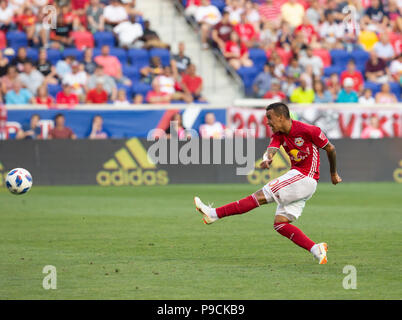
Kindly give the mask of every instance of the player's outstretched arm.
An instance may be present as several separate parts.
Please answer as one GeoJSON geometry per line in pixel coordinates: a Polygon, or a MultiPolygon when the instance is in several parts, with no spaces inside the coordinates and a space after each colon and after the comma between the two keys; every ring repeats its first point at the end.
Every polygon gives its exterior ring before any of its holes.
{"type": "Polygon", "coordinates": [[[343,181],[342,180],[341,177],[338,175],[336,165],[336,150],[334,145],[333,145],[329,142],[323,149],[327,152],[328,162],[329,160],[331,178],[332,184],[333,184],[335,185],[343,181]]]}
{"type": "Polygon", "coordinates": [[[266,152],[265,152],[263,156],[263,160],[260,165],[261,168],[264,169],[269,169],[270,166],[273,160],[273,158],[276,153],[278,149],[277,148],[269,147],[266,152]]]}

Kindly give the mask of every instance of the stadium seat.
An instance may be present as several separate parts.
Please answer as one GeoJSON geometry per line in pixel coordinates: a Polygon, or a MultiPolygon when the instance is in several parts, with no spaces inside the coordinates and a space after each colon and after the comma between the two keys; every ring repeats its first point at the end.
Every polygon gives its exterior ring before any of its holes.
{"type": "Polygon", "coordinates": [[[65,48],[62,54],[64,58],[68,56],[74,56],[76,59],[77,60],[81,62],[83,60],[84,52],[80,50],[73,48],[65,48]]]}
{"type": "Polygon", "coordinates": [[[329,77],[331,74],[335,73],[339,75],[341,74],[341,72],[345,70],[345,68],[341,66],[338,66],[334,65],[332,66],[331,66],[324,68],[324,75],[325,77],[329,77]]]}
{"type": "Polygon", "coordinates": [[[148,92],[152,90],[152,89],[151,85],[147,84],[138,81],[133,83],[132,90],[133,94],[141,94],[145,98],[148,92]]]}
{"type": "Polygon", "coordinates": [[[125,64],[125,65],[122,66],[123,71],[123,75],[127,77],[131,80],[133,81],[137,81],[140,80],[141,76],[139,68],[135,66],[125,64]]]}
{"type": "Polygon", "coordinates": [[[48,84],[48,91],[49,95],[53,97],[54,98],[56,98],[56,96],[58,92],[62,91],[62,89],[61,85],[56,85],[48,84]]]}
{"type": "Polygon", "coordinates": [[[6,48],[7,46],[7,40],[4,32],[2,31],[0,31],[0,50],[6,48]]]}
{"type": "Polygon", "coordinates": [[[128,52],[128,56],[131,63],[134,66],[141,68],[145,66],[149,65],[149,54],[147,50],[143,49],[130,49],[128,52]]]}
{"type": "Polygon", "coordinates": [[[99,32],[94,33],[94,37],[95,43],[98,48],[103,46],[104,45],[108,45],[111,47],[115,47],[115,43],[116,43],[114,35],[112,32],[103,31],[103,32],[97,31],[99,32]]]}
{"type": "Polygon", "coordinates": [[[52,63],[50,64],[55,65],[58,61],[62,59],[62,55],[60,51],[55,49],[48,49],[47,52],[48,60],[52,63]]]}
{"type": "Polygon", "coordinates": [[[211,0],[211,5],[213,5],[218,8],[221,13],[223,13],[226,6],[225,0],[211,0]]]}
{"type": "Polygon", "coordinates": [[[331,66],[331,57],[329,51],[325,49],[314,49],[313,51],[313,55],[316,56],[320,57],[323,63],[324,68],[327,67],[331,66]]]}
{"type": "Polygon", "coordinates": [[[140,15],[136,15],[136,22],[140,24],[144,30],[144,18],[140,15]]]}
{"type": "Polygon", "coordinates": [[[258,70],[262,70],[264,65],[267,61],[267,59],[265,51],[263,49],[255,48],[250,48],[249,51],[249,56],[252,61],[253,61],[254,65],[258,70]]]}
{"type": "Polygon", "coordinates": [[[364,70],[365,70],[365,66],[367,61],[369,58],[369,54],[367,51],[363,50],[353,50],[351,53],[351,58],[354,59],[354,60],[359,71],[364,70]]]}
{"type": "Polygon", "coordinates": [[[252,90],[252,85],[255,78],[261,70],[259,70],[254,66],[252,67],[241,67],[237,72],[243,81],[246,91],[247,94],[250,94],[252,90]]]}
{"type": "Polygon", "coordinates": [[[27,49],[27,58],[28,58],[34,61],[35,63],[38,59],[38,51],[39,50],[29,47],[27,49]]]}
{"type": "Polygon", "coordinates": [[[334,66],[339,66],[343,68],[345,68],[347,64],[347,63],[351,58],[351,54],[346,51],[347,50],[333,49],[335,50],[331,50],[330,53],[331,59],[334,66]]]}
{"type": "Polygon", "coordinates": [[[82,50],[86,48],[93,48],[94,46],[94,38],[91,32],[87,31],[73,31],[75,32],[71,32],[71,36],[74,40],[75,45],[77,49],[82,50]]]}
{"type": "Polygon", "coordinates": [[[401,102],[401,85],[397,82],[391,82],[389,83],[390,87],[390,91],[395,94],[399,102],[400,100],[401,102]]]}
{"type": "Polygon", "coordinates": [[[381,84],[375,83],[376,82],[366,81],[364,87],[366,89],[370,89],[372,91],[372,95],[375,96],[375,94],[381,91],[381,84]]]}
{"type": "Polygon", "coordinates": [[[110,55],[116,56],[122,64],[126,64],[128,59],[127,58],[127,51],[125,49],[121,48],[110,48],[110,55]]]}
{"type": "Polygon", "coordinates": [[[26,34],[24,32],[16,31],[11,31],[6,34],[6,35],[8,46],[9,47],[13,47],[11,48],[17,49],[20,47],[26,47],[28,44],[28,42],[26,34]]]}
{"type": "Polygon", "coordinates": [[[170,54],[169,50],[165,49],[156,48],[154,48],[149,51],[150,58],[156,56],[160,57],[163,67],[164,66],[170,65],[170,54]]]}

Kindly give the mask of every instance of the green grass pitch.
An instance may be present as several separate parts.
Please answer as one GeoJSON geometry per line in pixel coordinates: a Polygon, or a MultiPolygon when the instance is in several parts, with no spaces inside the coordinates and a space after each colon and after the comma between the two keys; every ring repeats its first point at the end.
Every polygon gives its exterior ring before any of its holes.
{"type": "Polygon", "coordinates": [[[245,197],[257,189],[252,185],[180,185],[160,187],[35,187],[25,196],[13,196],[4,188],[0,188],[0,299],[402,299],[402,185],[393,183],[344,183],[336,186],[320,183],[313,198],[308,201],[302,216],[296,223],[311,239],[318,242],[325,241],[329,244],[328,265],[318,265],[309,253],[273,231],[274,205],[266,205],[244,215],[231,217],[208,226],[201,223],[201,217],[194,209],[193,196],[197,195],[217,206],[245,197]],[[42,270],[46,264],[57,267],[57,290],[45,290],[42,286],[43,277],[42,270]],[[344,290],[342,284],[345,275],[342,268],[347,265],[354,265],[357,271],[357,289],[344,290]]]}

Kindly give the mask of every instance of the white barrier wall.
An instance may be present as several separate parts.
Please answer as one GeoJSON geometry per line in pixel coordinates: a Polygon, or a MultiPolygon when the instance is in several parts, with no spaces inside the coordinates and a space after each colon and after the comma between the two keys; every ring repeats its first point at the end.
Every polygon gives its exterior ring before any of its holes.
{"type": "MultiPolygon", "coordinates": [[[[379,128],[383,133],[385,137],[402,137],[402,104],[396,104],[365,106],[358,104],[336,104],[318,105],[314,104],[306,105],[298,105],[290,104],[289,107],[295,118],[301,121],[316,125],[322,128],[329,138],[335,139],[342,138],[360,138],[363,130],[369,123],[372,115],[377,115],[379,122],[379,128]]],[[[244,107],[237,106],[227,109],[227,127],[233,130],[246,129],[255,129],[257,138],[271,137],[271,129],[266,125],[265,108],[259,107],[244,106],[244,107]]]]}
{"type": "MultiPolygon", "coordinates": [[[[289,108],[296,119],[321,127],[328,137],[333,139],[344,138],[360,138],[363,130],[369,123],[371,115],[377,115],[379,122],[379,127],[385,137],[402,137],[402,104],[377,104],[373,105],[351,104],[339,104],[309,104],[305,105],[297,104],[289,104],[289,108]]],[[[79,105],[74,107],[73,110],[84,110],[126,111],[130,110],[137,111],[152,111],[159,110],[163,112],[182,112],[184,124],[192,123],[188,127],[193,128],[195,118],[200,115],[201,110],[210,109],[215,109],[226,110],[226,127],[232,130],[255,129],[256,137],[260,138],[271,137],[271,132],[266,123],[265,112],[266,106],[275,101],[269,100],[243,99],[233,102],[232,106],[211,104],[192,104],[152,105],[148,104],[140,105],[129,105],[116,107],[112,105],[79,105]]],[[[26,110],[32,113],[32,110],[47,110],[46,106],[31,105],[15,106],[8,105],[6,110],[26,110]]],[[[14,127],[9,118],[8,124],[10,131],[14,127]]],[[[15,123],[15,131],[19,124],[15,123]]],[[[61,112],[65,109],[60,109],[61,112]]]]}

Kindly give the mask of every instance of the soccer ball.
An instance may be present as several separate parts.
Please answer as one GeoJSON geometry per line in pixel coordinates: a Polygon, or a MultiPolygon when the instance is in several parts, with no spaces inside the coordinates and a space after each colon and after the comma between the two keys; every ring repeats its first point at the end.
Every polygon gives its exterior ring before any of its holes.
{"type": "Polygon", "coordinates": [[[32,177],[30,173],[25,169],[21,168],[17,168],[13,169],[7,174],[6,179],[6,185],[9,191],[13,194],[19,195],[23,194],[27,192],[31,189],[32,185],[32,177]]]}

